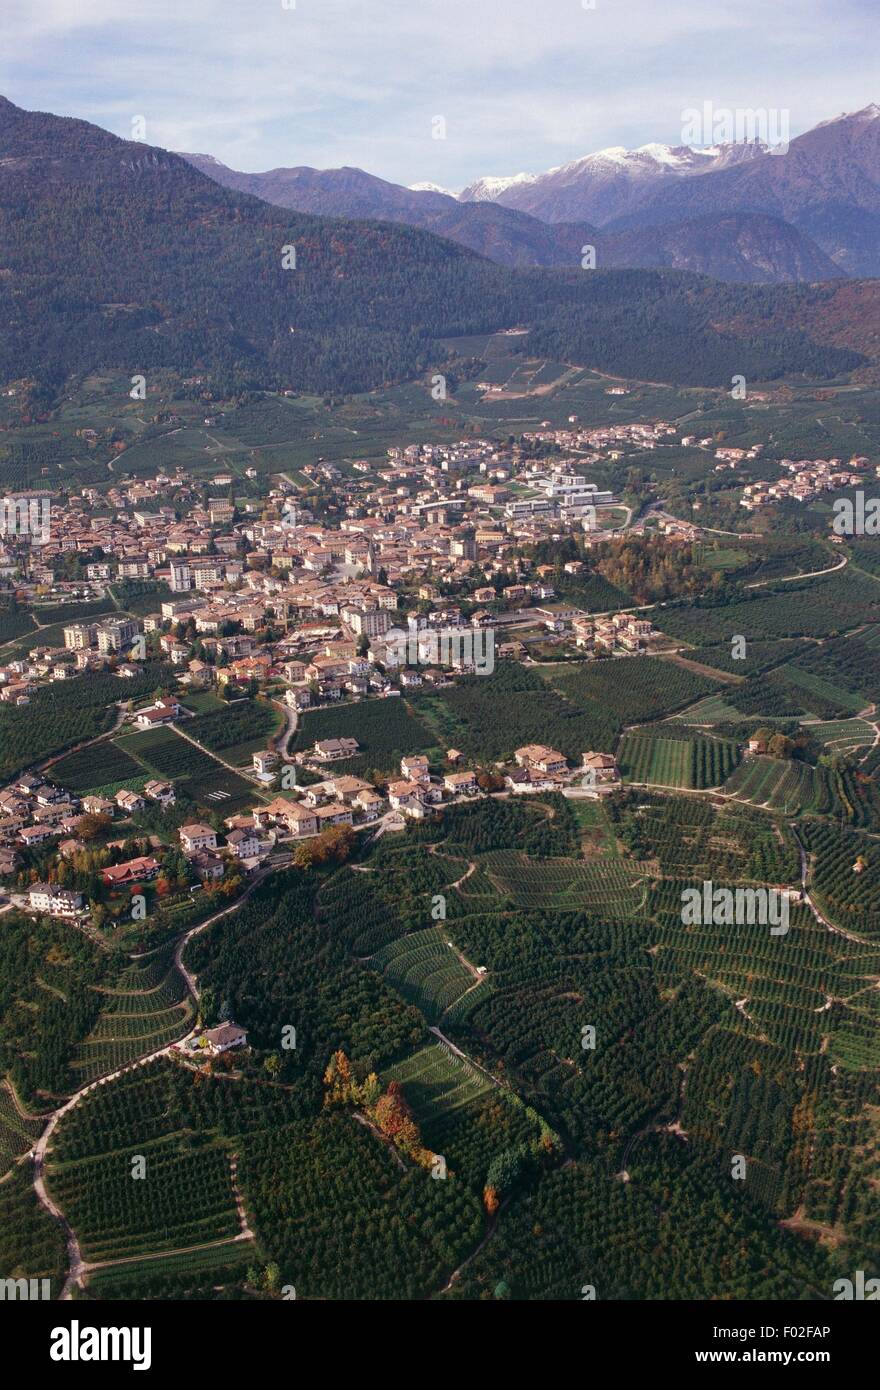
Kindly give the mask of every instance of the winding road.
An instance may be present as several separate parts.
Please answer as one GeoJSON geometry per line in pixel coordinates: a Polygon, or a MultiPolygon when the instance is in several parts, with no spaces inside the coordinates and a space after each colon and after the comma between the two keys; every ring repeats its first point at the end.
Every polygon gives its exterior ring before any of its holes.
{"type": "MultiPolygon", "coordinates": [[[[52,1113],[32,1152],[34,1168],[33,1186],[39,1203],[60,1226],[64,1234],[68,1257],[68,1272],[60,1295],[60,1299],[71,1299],[74,1285],[82,1287],[84,1278],[91,1269],[137,1260],[164,1257],[179,1252],[164,1250],[153,1255],[140,1255],[90,1264],[84,1260],[77,1236],[66,1216],[53,1200],[46,1187],[45,1165],[51,1138],[60,1120],[74,1108],[84,1096],[128,1073],[172,1052],[194,1031],[191,1027],[181,1038],[122,1066],[80,1088],[52,1113]]],[[[219,920],[238,910],[272,871],[265,868],[257,874],[242,895],[234,902],[183,933],[174,947],[173,961],[183,978],[190,994],[197,1004],[199,998],[196,978],[183,963],[182,955],[189,940],[219,920]]],[[[233,1240],[249,1239],[252,1235],[247,1225],[242,1201],[235,1183],[235,1166],[233,1162],[233,1182],[242,1230],[233,1240]]],[[[221,1245],[227,1241],[209,1242],[221,1245]]]]}

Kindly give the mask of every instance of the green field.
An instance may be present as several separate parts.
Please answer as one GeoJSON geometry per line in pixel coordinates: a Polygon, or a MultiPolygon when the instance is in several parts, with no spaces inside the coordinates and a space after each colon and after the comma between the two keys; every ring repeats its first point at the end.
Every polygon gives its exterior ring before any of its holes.
{"type": "Polygon", "coordinates": [[[636,732],[623,735],[618,751],[620,771],[626,780],[638,783],[686,789],[718,787],[729,775],[739,758],[736,742],[698,736],[691,738],[665,736],[661,733],[636,732]]]}

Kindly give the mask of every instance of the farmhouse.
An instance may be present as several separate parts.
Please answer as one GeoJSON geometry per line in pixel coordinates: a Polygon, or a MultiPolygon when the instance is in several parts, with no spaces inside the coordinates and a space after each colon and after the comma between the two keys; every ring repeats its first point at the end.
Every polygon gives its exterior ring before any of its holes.
{"type": "Polygon", "coordinates": [[[192,823],[179,828],[179,837],[185,854],[190,855],[206,850],[212,851],[217,848],[217,839],[216,832],[209,826],[199,823],[192,823]]]}
{"type": "Polygon", "coordinates": [[[144,793],[148,799],[163,806],[173,805],[176,799],[173,784],[169,782],[152,779],[144,785],[144,793]]]}
{"type": "Polygon", "coordinates": [[[545,773],[559,773],[567,771],[567,760],[561,753],[542,745],[526,745],[514,751],[515,762],[521,767],[532,766],[545,773]]]}
{"type": "Polygon", "coordinates": [[[247,1046],[247,1034],[245,1029],[231,1022],[227,1021],[214,1028],[206,1030],[203,1036],[206,1048],[215,1056],[234,1048],[247,1046]]]}
{"type": "Polygon", "coordinates": [[[621,781],[621,776],[614,756],[608,753],[589,751],[582,755],[583,768],[587,775],[586,782],[599,790],[610,790],[620,785],[621,781]]]}

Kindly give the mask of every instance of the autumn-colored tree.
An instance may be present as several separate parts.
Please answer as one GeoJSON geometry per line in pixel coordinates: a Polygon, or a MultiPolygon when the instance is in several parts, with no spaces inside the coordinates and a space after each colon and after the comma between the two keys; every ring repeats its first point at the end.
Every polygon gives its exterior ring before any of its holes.
{"type": "Polygon", "coordinates": [[[496,1212],[500,1204],[499,1194],[494,1187],[488,1185],[484,1188],[483,1197],[484,1205],[488,1214],[492,1217],[496,1212]]]}
{"type": "Polygon", "coordinates": [[[103,834],[111,827],[112,821],[109,815],[101,813],[88,813],[78,817],[76,831],[79,838],[87,842],[91,841],[103,834]]]}
{"type": "Polygon", "coordinates": [[[352,1096],[352,1081],[350,1063],[344,1051],[338,1050],[333,1055],[326,1069],[324,1076],[324,1082],[328,1089],[324,1102],[325,1106],[350,1103],[352,1096]]]}

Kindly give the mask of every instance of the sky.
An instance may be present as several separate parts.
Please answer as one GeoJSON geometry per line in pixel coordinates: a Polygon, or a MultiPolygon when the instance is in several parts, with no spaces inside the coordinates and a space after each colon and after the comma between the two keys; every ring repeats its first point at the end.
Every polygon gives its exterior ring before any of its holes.
{"type": "Polygon", "coordinates": [[[400,184],[428,181],[457,190],[479,176],[542,171],[606,147],[682,142],[683,111],[710,101],[716,110],[767,109],[785,113],[792,137],[830,117],[880,101],[880,49],[875,35],[878,0],[0,0],[0,92],[19,106],[87,119],[119,135],[176,150],[209,154],[246,172],[299,164],[325,168],[354,165],[400,184]]]}

